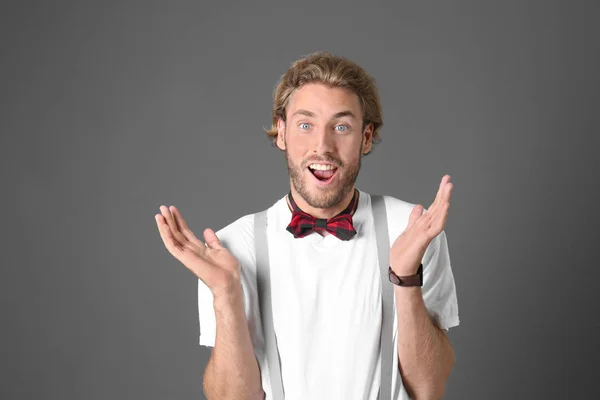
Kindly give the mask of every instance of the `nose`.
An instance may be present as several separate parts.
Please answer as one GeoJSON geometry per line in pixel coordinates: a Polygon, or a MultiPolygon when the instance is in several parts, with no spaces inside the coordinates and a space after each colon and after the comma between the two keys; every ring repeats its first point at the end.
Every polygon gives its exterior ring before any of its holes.
{"type": "Polygon", "coordinates": [[[315,131],[314,136],[315,140],[314,147],[316,153],[321,154],[332,152],[335,150],[335,145],[333,137],[333,132],[330,132],[326,127],[322,127],[315,131]]]}

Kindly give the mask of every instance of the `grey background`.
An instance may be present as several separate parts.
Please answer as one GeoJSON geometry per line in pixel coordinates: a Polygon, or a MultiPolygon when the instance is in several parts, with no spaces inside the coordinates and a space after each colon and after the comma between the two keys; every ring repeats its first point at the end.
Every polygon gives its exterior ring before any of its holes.
{"type": "Polygon", "coordinates": [[[211,350],[198,346],[197,279],[165,250],[153,219],[160,205],[177,205],[197,234],[207,227],[217,230],[241,216],[264,209],[286,193],[289,185],[283,154],[269,144],[261,128],[269,126],[273,86],[294,59],[317,50],[328,50],[356,61],[377,79],[383,101],[383,140],[364,161],[357,187],[371,193],[381,193],[429,206],[442,175],[449,172],[455,185],[446,231],[457,285],[461,325],[449,331],[458,359],[448,384],[446,399],[540,399],[597,398],[599,303],[597,299],[598,196],[600,4],[594,1],[466,1],[245,3],[241,2],[5,2],[0,6],[1,104],[2,250],[0,254],[0,399],[202,399],[202,375],[211,350]]]}

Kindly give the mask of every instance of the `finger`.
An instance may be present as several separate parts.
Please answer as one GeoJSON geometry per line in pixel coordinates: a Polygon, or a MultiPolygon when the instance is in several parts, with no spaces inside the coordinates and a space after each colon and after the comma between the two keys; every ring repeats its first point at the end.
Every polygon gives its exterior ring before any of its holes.
{"type": "Polygon", "coordinates": [[[182,232],[182,227],[177,218],[175,211],[175,206],[172,205],[168,207],[168,208],[173,218],[174,224],[178,231],[182,232]]]}
{"type": "Polygon", "coordinates": [[[444,199],[445,202],[450,202],[452,191],[454,185],[451,183],[447,183],[446,185],[444,199]]]}
{"type": "Polygon", "coordinates": [[[433,221],[432,221],[431,225],[428,230],[429,236],[433,237],[439,234],[445,227],[448,216],[448,211],[449,203],[444,203],[443,208],[438,215],[438,217],[433,221]]]}
{"type": "Polygon", "coordinates": [[[450,204],[449,202],[443,202],[440,206],[439,212],[438,213],[432,222],[432,225],[438,226],[441,222],[442,226],[443,226],[448,215],[448,212],[450,204]]]}
{"type": "Polygon", "coordinates": [[[204,233],[204,238],[208,247],[212,249],[222,249],[223,247],[220,242],[216,234],[212,229],[208,228],[204,230],[203,235],[204,233]]]}
{"type": "Polygon", "coordinates": [[[172,254],[177,257],[180,254],[181,244],[177,242],[164,218],[161,214],[156,214],[155,218],[159,232],[165,246],[169,251],[172,254]]]}
{"type": "Polygon", "coordinates": [[[409,216],[409,220],[406,229],[408,229],[412,227],[418,218],[422,215],[423,215],[423,206],[420,204],[416,204],[413,208],[410,215],[409,216]]]}
{"type": "Polygon", "coordinates": [[[440,209],[438,220],[441,220],[440,225],[440,231],[444,229],[448,216],[449,211],[451,194],[453,189],[453,183],[447,183],[445,190],[444,199],[441,204],[440,209]]]}
{"type": "Polygon", "coordinates": [[[448,182],[445,186],[443,195],[440,201],[438,212],[434,216],[434,221],[432,221],[432,227],[435,229],[443,230],[447,219],[450,205],[450,199],[454,184],[448,182]]]}
{"type": "Polygon", "coordinates": [[[170,206],[170,210],[178,227],[180,231],[186,238],[188,240],[193,243],[202,248],[204,247],[204,243],[196,237],[192,230],[188,226],[178,209],[174,205],[170,206]]]}
{"type": "Polygon", "coordinates": [[[430,205],[433,207],[435,206],[443,199],[446,186],[447,183],[450,182],[450,175],[444,175],[442,178],[438,187],[438,190],[436,194],[432,204],[430,205]]]}
{"type": "Polygon", "coordinates": [[[187,239],[185,237],[179,230],[177,227],[170,210],[165,206],[161,204],[160,208],[162,216],[164,217],[169,228],[170,228],[175,239],[181,244],[185,243],[187,239]]]}
{"type": "Polygon", "coordinates": [[[429,214],[433,214],[434,219],[436,214],[438,213],[440,208],[443,208],[444,203],[449,203],[453,185],[453,184],[449,182],[447,183],[446,183],[442,189],[440,196],[436,200],[434,204],[433,203],[430,209],[434,210],[429,214]]]}
{"type": "Polygon", "coordinates": [[[440,203],[446,200],[446,195],[447,185],[449,184],[451,178],[450,175],[444,175],[441,180],[434,201],[429,208],[428,211],[430,211],[429,214],[433,213],[438,207],[440,203]]]}

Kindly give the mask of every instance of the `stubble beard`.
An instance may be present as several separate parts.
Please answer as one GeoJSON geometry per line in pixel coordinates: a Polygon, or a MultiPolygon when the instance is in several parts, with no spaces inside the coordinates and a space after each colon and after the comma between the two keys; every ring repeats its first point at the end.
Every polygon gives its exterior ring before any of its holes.
{"type": "Polygon", "coordinates": [[[345,170],[341,181],[335,184],[337,187],[325,188],[322,189],[317,187],[311,191],[308,186],[309,186],[303,176],[304,169],[300,166],[296,166],[290,158],[286,146],[285,155],[287,163],[288,171],[293,187],[299,194],[311,207],[316,208],[324,209],[333,207],[341,202],[353,188],[359,173],[361,167],[362,151],[363,145],[361,144],[357,162],[346,166],[339,161],[331,157],[325,157],[326,160],[335,164],[340,168],[344,168],[345,170]]]}

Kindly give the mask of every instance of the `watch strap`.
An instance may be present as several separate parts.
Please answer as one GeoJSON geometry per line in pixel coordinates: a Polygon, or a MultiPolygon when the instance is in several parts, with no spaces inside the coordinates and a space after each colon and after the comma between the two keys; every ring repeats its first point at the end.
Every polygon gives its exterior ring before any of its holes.
{"type": "Polygon", "coordinates": [[[388,273],[389,281],[396,285],[403,287],[418,286],[423,287],[423,276],[422,272],[423,270],[423,266],[421,262],[416,274],[408,276],[397,276],[389,265],[388,273]]]}

